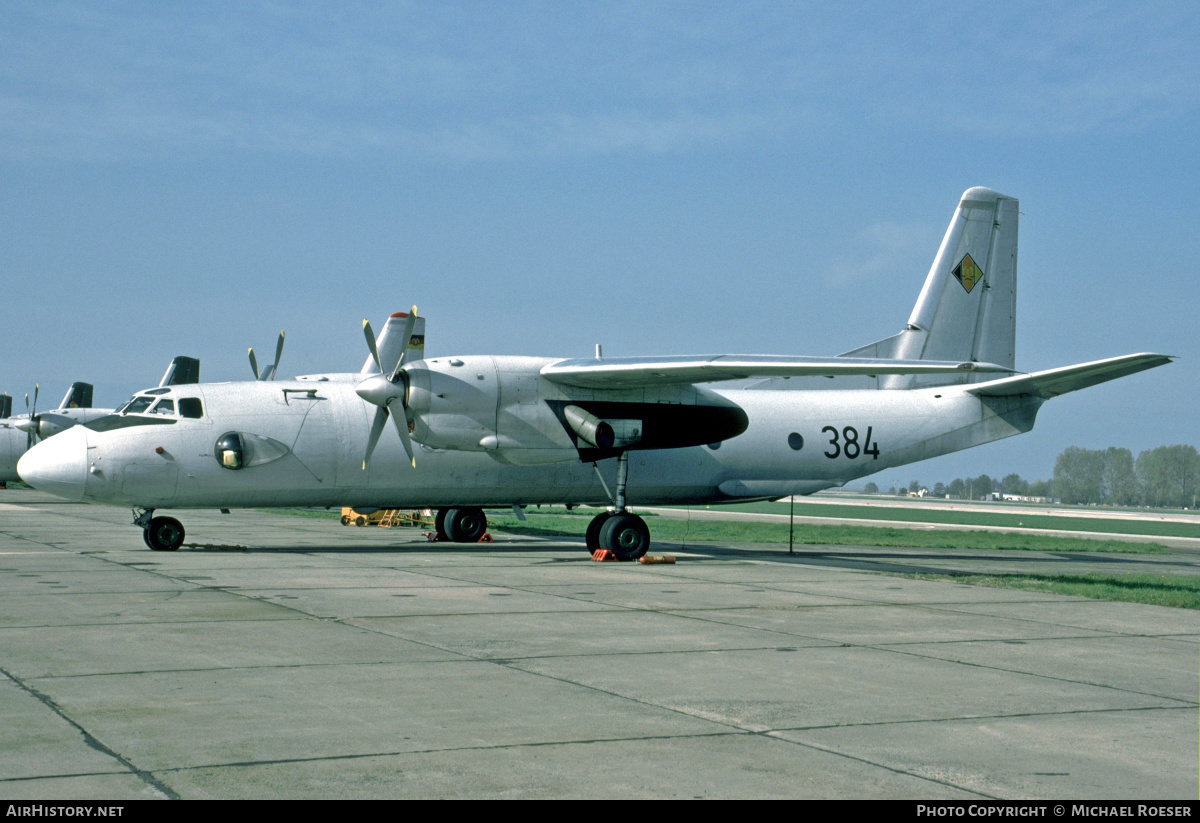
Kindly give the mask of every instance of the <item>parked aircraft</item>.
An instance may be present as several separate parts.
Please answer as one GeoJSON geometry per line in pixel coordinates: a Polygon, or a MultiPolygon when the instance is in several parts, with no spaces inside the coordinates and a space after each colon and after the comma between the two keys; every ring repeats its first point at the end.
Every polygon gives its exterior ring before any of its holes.
{"type": "Polygon", "coordinates": [[[600,359],[491,356],[423,357],[424,321],[413,312],[391,316],[378,339],[364,320],[369,356],[359,373],[312,375],[288,381],[207,384],[142,391],[117,412],[35,446],[18,465],[25,482],[67,499],[130,506],[148,547],[171,551],[181,546],[185,530],[176,518],[152,516],[155,508],[226,508],[256,506],[438,507],[438,529],[455,541],[478,540],[486,525],[483,507],[544,503],[612,505],[590,522],[585,542],[631,560],[647,551],[650,530],[626,504],[710,504],[807,494],[882,470],[1029,431],[1045,399],[1165,364],[1172,358],[1156,354],[1134,354],[1027,374],[1014,372],[1018,201],[986,188],[971,188],[959,202],[908,322],[898,334],[833,358],[735,355],[600,359]],[[397,436],[381,437],[390,420],[397,436]]]}
{"type": "Polygon", "coordinates": [[[58,407],[49,411],[37,412],[37,400],[40,389],[36,385],[32,405],[29,407],[29,395],[25,396],[27,414],[0,418],[0,483],[19,479],[16,468],[18,460],[37,440],[49,437],[79,423],[99,418],[112,413],[111,409],[92,409],[93,385],[77,381],[71,385],[58,407]]]}
{"type": "MultiPolygon", "coordinates": [[[[17,464],[20,458],[36,441],[50,437],[78,424],[98,419],[113,413],[113,409],[92,409],[93,387],[90,383],[75,382],[70,388],[58,408],[51,411],[38,413],[36,409],[38,389],[36,385],[32,408],[29,414],[10,417],[6,414],[0,415],[0,483],[18,480],[17,464]]],[[[178,356],[172,362],[159,383],[159,387],[199,383],[199,361],[192,357],[178,356]]],[[[0,402],[0,413],[11,409],[11,398],[6,395],[0,402]]]]}

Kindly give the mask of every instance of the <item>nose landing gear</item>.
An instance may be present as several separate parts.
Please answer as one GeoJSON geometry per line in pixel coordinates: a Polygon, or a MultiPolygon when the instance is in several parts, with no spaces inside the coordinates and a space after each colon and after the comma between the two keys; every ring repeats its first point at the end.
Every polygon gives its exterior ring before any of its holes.
{"type": "Polygon", "coordinates": [[[176,519],[169,517],[152,517],[153,509],[134,510],[134,518],[133,525],[143,528],[143,540],[149,548],[155,551],[175,551],[182,545],[185,533],[182,524],[176,519]]]}

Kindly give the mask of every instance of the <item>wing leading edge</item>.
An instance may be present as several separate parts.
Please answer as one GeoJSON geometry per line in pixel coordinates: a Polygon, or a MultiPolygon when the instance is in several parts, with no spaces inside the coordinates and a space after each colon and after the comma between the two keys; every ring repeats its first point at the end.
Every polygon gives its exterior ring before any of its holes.
{"type": "Polygon", "coordinates": [[[822,376],[898,374],[941,374],[996,373],[1011,374],[1012,370],[995,364],[970,362],[868,358],[835,358],[759,355],[716,355],[651,358],[621,358],[601,360],[580,359],[564,360],[548,364],[541,369],[542,376],[553,382],[582,388],[615,389],[712,382],[760,377],[822,376]]]}

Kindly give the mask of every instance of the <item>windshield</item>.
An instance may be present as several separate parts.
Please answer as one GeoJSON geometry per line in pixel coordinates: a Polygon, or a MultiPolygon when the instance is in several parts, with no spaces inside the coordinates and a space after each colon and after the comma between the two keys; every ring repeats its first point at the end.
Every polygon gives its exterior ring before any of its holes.
{"type": "Polygon", "coordinates": [[[116,412],[120,414],[140,413],[144,412],[150,405],[154,399],[153,397],[135,396],[116,412]]]}

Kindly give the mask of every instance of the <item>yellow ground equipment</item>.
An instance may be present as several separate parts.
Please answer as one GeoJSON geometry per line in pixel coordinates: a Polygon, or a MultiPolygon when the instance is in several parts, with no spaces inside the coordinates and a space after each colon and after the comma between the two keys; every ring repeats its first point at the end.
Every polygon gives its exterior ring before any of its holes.
{"type": "Polygon", "coordinates": [[[407,526],[429,528],[434,528],[434,513],[428,509],[408,509],[382,508],[370,513],[358,512],[349,507],[343,507],[341,518],[342,525],[368,526],[369,525],[390,528],[394,526],[407,526]]]}

